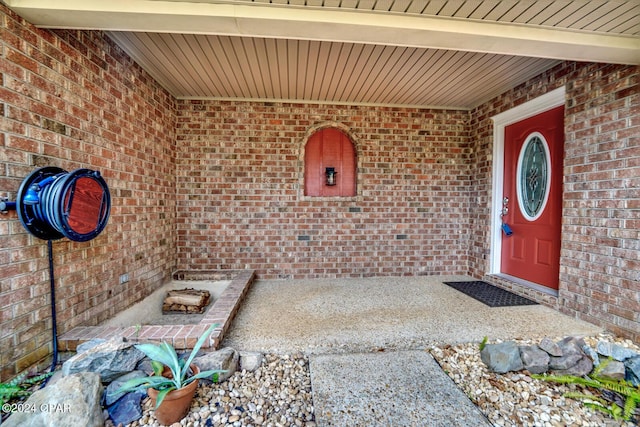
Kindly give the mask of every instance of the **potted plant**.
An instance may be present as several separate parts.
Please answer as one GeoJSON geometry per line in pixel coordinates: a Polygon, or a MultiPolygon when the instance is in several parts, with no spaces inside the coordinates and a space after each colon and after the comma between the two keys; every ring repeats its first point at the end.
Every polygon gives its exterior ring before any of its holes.
{"type": "Polygon", "coordinates": [[[161,424],[170,425],[184,418],[188,412],[197,387],[199,379],[212,377],[225,371],[219,370],[212,370],[202,371],[192,362],[207,338],[217,325],[210,326],[198,340],[187,359],[179,358],[174,347],[164,341],[159,345],[147,343],[134,345],[150,359],[154,373],[150,376],[141,378],[134,378],[125,382],[116,393],[127,392],[143,389],[147,389],[148,394],[154,404],[156,418],[161,424]]]}

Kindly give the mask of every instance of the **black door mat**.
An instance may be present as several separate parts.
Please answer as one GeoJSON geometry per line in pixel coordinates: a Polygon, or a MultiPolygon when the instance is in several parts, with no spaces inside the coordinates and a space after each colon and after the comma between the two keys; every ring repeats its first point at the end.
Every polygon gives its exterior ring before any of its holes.
{"type": "Polygon", "coordinates": [[[460,282],[442,282],[445,284],[483,303],[491,307],[521,306],[524,305],[537,305],[538,303],[503,289],[482,281],[462,281],[460,282]]]}

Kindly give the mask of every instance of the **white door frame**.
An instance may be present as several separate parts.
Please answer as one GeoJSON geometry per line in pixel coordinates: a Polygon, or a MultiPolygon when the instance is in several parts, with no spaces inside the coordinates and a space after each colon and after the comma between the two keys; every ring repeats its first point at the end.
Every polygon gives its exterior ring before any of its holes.
{"type": "Polygon", "coordinates": [[[492,117],[494,123],[493,132],[494,147],[493,152],[493,183],[492,187],[490,260],[488,274],[501,274],[502,225],[500,215],[502,207],[504,171],[504,133],[507,126],[556,107],[565,105],[565,87],[563,86],[518,106],[492,117]]]}

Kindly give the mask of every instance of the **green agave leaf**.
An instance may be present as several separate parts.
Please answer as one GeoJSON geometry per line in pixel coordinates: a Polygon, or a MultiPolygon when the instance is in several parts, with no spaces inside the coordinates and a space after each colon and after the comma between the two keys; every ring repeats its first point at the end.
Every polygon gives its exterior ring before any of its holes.
{"type": "Polygon", "coordinates": [[[173,390],[177,390],[176,389],[175,387],[169,387],[171,388],[164,389],[159,391],[156,400],[156,404],[155,409],[157,409],[160,405],[168,393],[173,390]]]}
{"type": "Polygon", "coordinates": [[[133,378],[125,382],[121,386],[118,390],[113,393],[116,394],[123,392],[133,391],[141,389],[152,388],[160,389],[167,386],[173,386],[174,382],[167,378],[160,376],[148,376],[150,377],[133,378]]]}
{"type": "Polygon", "coordinates": [[[155,376],[161,376],[164,369],[165,364],[164,366],[161,362],[154,360],[150,362],[155,376]]]}
{"type": "Polygon", "coordinates": [[[165,363],[166,366],[168,366],[172,373],[174,382],[175,382],[177,388],[181,388],[182,374],[179,360],[176,352],[174,348],[170,344],[164,341],[159,346],[168,357],[168,362],[170,363],[165,363]]]}
{"type": "Polygon", "coordinates": [[[188,378],[184,383],[184,385],[186,385],[198,379],[208,379],[216,374],[225,373],[228,371],[224,370],[209,370],[207,371],[203,371],[199,373],[188,378]]]}
{"type": "Polygon", "coordinates": [[[159,345],[147,343],[134,345],[136,348],[142,352],[148,357],[152,360],[158,361],[167,366],[171,367],[173,361],[172,356],[170,352],[169,353],[159,345]]]}
{"type": "Polygon", "coordinates": [[[185,366],[190,366],[193,360],[206,340],[213,331],[219,324],[212,324],[200,337],[196,343],[186,362],[185,361],[185,366]]]}

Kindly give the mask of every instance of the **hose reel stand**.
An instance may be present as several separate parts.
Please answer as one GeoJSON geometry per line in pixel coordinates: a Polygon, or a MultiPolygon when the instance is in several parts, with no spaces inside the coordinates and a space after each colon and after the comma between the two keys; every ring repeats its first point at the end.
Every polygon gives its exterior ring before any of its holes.
{"type": "Polygon", "coordinates": [[[40,239],[48,241],[51,296],[53,348],[53,359],[51,368],[53,372],[57,363],[57,333],[55,303],[55,283],[53,267],[52,241],[65,237],[73,241],[82,242],[92,240],[100,234],[107,224],[111,206],[110,192],[106,183],[98,171],[87,169],[78,169],[72,172],[68,172],[61,168],[48,166],[36,170],[25,178],[19,188],[15,202],[4,200],[0,201],[0,211],[5,213],[9,210],[16,210],[20,222],[29,233],[40,239]]]}

